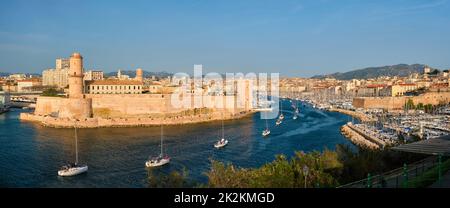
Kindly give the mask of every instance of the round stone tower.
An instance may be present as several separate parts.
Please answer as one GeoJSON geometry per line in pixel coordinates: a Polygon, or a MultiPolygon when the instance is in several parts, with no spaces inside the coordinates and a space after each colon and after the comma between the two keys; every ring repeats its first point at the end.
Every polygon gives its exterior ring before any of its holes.
{"type": "Polygon", "coordinates": [[[136,71],[136,75],[135,79],[138,81],[143,82],[143,70],[140,68],[139,67],[136,71]]]}
{"type": "Polygon", "coordinates": [[[83,75],[84,77],[83,68],[83,59],[80,53],[73,53],[70,58],[70,62],[69,81],[69,98],[83,98],[83,75]]]}

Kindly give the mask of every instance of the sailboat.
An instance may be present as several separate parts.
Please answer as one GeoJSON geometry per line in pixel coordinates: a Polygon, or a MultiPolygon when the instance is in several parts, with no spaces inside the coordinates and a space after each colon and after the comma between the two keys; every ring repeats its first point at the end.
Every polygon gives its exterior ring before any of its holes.
{"type": "Polygon", "coordinates": [[[267,136],[271,133],[268,127],[268,122],[266,118],[265,120],[266,124],[266,128],[264,131],[263,129],[262,136],[265,137],[267,136]]]}
{"type": "Polygon", "coordinates": [[[75,163],[71,163],[62,167],[58,172],[58,175],[61,176],[74,176],[79,174],[84,173],[88,171],[88,166],[86,165],[82,165],[78,164],[78,149],[77,130],[75,125],[75,140],[76,158],[75,163]]]}
{"type": "Polygon", "coordinates": [[[214,145],[214,147],[218,149],[223,147],[227,145],[228,144],[228,140],[225,139],[224,134],[224,125],[223,112],[222,115],[222,136],[214,145]]]}
{"type": "Polygon", "coordinates": [[[161,124],[161,142],[160,147],[161,145],[160,155],[156,157],[149,158],[149,160],[145,162],[146,167],[155,167],[162,166],[169,163],[170,162],[170,158],[168,155],[164,155],[163,152],[163,124],[161,124]]]}
{"type": "Polygon", "coordinates": [[[280,125],[282,122],[282,120],[281,119],[277,119],[276,124],[276,126],[280,125]]]}

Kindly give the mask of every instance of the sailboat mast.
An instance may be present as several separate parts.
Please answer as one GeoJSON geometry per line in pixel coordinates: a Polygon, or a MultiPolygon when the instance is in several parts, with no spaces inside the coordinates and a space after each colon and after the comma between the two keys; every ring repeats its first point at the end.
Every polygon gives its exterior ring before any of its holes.
{"type": "Polygon", "coordinates": [[[223,111],[222,114],[222,138],[224,138],[224,122],[223,111]]]}
{"type": "Polygon", "coordinates": [[[161,148],[161,156],[163,156],[163,124],[161,124],[161,146],[160,144],[161,148]]]}
{"type": "Polygon", "coordinates": [[[267,116],[267,112],[266,114],[265,122],[266,124],[266,129],[268,129],[268,121],[266,120],[268,120],[267,116]]]}
{"type": "Polygon", "coordinates": [[[76,155],[76,159],[75,164],[78,164],[78,144],[77,137],[77,133],[76,124],[74,129],[75,131],[75,141],[76,155]]]}

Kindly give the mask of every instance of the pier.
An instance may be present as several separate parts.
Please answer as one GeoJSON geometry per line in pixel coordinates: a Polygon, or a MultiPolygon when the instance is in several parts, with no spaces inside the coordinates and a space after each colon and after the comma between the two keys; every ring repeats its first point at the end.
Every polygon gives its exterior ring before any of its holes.
{"type": "Polygon", "coordinates": [[[372,122],[377,121],[374,118],[370,117],[367,115],[361,112],[353,111],[344,109],[336,108],[330,108],[329,111],[333,112],[337,112],[349,115],[353,117],[357,118],[363,122],[372,122]]]}
{"type": "Polygon", "coordinates": [[[357,132],[351,128],[346,124],[347,125],[342,126],[341,129],[341,133],[353,143],[358,146],[365,148],[372,149],[379,149],[380,147],[379,145],[375,143],[368,140],[362,136],[357,132]]]}

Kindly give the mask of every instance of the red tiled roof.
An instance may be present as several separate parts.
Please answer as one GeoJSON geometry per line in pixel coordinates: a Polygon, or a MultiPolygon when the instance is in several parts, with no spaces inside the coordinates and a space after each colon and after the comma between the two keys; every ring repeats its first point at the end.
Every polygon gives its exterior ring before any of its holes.
{"type": "Polygon", "coordinates": [[[368,88],[378,88],[385,87],[388,85],[382,84],[372,84],[370,85],[365,86],[368,88]]]}
{"type": "Polygon", "coordinates": [[[447,83],[435,83],[431,85],[431,88],[445,88],[449,87],[449,84],[447,83]]]}

